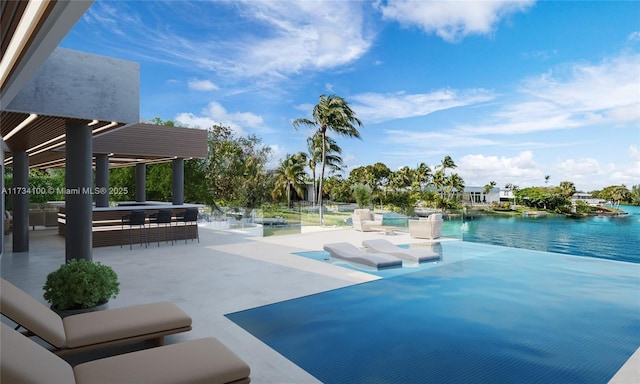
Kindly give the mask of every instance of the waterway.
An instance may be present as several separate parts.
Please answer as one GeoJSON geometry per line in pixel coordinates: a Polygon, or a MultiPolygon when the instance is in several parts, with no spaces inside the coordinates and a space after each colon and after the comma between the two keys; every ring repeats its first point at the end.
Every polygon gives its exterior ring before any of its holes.
{"type": "Polygon", "coordinates": [[[559,215],[550,215],[539,217],[514,216],[510,217],[498,216],[484,216],[458,221],[445,222],[443,234],[461,238],[465,241],[552,252],[640,263],[640,206],[625,206],[620,207],[629,214],[617,216],[593,216],[576,218],[559,215]]]}

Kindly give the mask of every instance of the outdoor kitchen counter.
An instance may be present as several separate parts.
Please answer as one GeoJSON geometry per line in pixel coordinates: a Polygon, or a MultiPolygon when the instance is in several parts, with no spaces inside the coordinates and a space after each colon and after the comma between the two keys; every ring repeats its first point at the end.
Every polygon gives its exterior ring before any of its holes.
{"type": "MultiPolygon", "coordinates": [[[[146,214],[147,218],[144,230],[146,233],[148,241],[152,242],[157,240],[159,235],[162,241],[164,241],[165,230],[161,224],[159,230],[157,225],[149,223],[148,217],[162,209],[171,209],[173,213],[172,228],[173,240],[185,240],[185,232],[184,223],[175,221],[175,216],[182,213],[188,208],[199,208],[203,205],[195,204],[190,204],[174,205],[170,203],[163,203],[153,202],[143,203],[127,202],[123,205],[112,207],[93,207],[92,235],[92,247],[98,247],[120,245],[124,243],[128,245],[129,241],[129,225],[122,226],[122,218],[135,210],[144,210],[146,214]]],[[[66,215],[66,209],[63,205],[58,208],[58,234],[65,237],[66,215]]],[[[138,239],[140,228],[134,226],[131,230],[134,239],[138,239]]],[[[187,228],[186,234],[194,234],[197,232],[191,228],[187,228]]],[[[191,223],[187,226],[196,226],[196,223],[191,223]]]]}

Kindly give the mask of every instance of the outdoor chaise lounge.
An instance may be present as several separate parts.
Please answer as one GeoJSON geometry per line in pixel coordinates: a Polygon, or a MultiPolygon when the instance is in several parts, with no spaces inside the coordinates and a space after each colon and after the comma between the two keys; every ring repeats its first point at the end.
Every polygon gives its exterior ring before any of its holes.
{"type": "Polygon", "coordinates": [[[442,223],[443,225],[442,215],[433,213],[426,218],[421,218],[418,220],[408,220],[409,228],[409,232],[410,236],[414,238],[429,239],[435,239],[441,237],[442,223]]]}
{"type": "Polygon", "coordinates": [[[53,353],[62,354],[155,339],[162,345],[164,336],[191,330],[192,318],[172,302],[159,302],[74,315],[63,318],[29,295],[4,279],[0,279],[0,312],[15,323],[27,330],[24,334],[28,336],[37,336],[54,347],[53,353]]]}
{"type": "Polygon", "coordinates": [[[369,209],[355,209],[352,217],[352,221],[354,229],[360,231],[365,232],[370,231],[374,231],[373,227],[382,226],[383,216],[380,214],[372,214],[369,209]]]}
{"type": "Polygon", "coordinates": [[[389,254],[398,257],[402,259],[420,262],[438,260],[442,256],[428,249],[407,249],[399,247],[385,239],[371,239],[367,240],[363,240],[362,244],[372,252],[389,254]]]}
{"type": "Polygon", "coordinates": [[[381,253],[369,253],[359,249],[351,243],[343,242],[339,243],[325,244],[323,247],[325,251],[329,252],[332,257],[341,259],[356,263],[372,266],[377,268],[381,268],[397,266],[402,266],[402,260],[398,259],[397,257],[381,253]]]}
{"type": "Polygon", "coordinates": [[[182,383],[229,383],[238,384],[250,383],[250,367],[216,338],[206,338],[128,353],[79,364],[73,367],[60,357],[53,354],[43,347],[2,323],[0,327],[0,337],[2,341],[0,359],[0,382],[13,384],[30,383],[63,383],[67,384],[106,383],[152,383],[157,384],[182,383]]]}

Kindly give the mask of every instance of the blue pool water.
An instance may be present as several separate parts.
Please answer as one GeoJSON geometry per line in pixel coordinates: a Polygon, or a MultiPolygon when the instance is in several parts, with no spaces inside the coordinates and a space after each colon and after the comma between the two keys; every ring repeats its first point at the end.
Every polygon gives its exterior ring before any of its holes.
{"type": "Polygon", "coordinates": [[[606,383],[640,345],[640,264],[622,262],[458,241],[442,242],[443,261],[436,267],[425,268],[392,277],[230,314],[226,316],[324,383],[606,383]]]}
{"type": "Polygon", "coordinates": [[[580,218],[572,218],[559,215],[552,215],[545,217],[498,217],[494,216],[482,217],[466,221],[463,227],[460,222],[452,222],[446,223],[450,232],[460,226],[462,240],[467,241],[575,255],[587,256],[640,263],[640,206],[621,207],[630,214],[622,216],[595,216],[580,218]]]}

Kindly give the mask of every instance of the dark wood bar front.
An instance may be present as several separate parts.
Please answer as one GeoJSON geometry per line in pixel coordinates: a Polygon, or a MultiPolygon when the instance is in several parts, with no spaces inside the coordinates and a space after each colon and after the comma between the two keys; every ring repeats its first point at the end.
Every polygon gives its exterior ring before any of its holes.
{"type": "MultiPolygon", "coordinates": [[[[99,247],[121,245],[128,246],[131,238],[134,244],[140,242],[140,231],[144,231],[147,240],[151,245],[159,240],[161,244],[167,241],[175,240],[195,239],[197,232],[197,222],[187,223],[176,221],[176,217],[182,215],[189,208],[197,209],[201,205],[189,204],[178,205],[166,204],[146,204],[138,205],[128,204],[115,207],[93,208],[92,235],[92,247],[99,247]],[[146,215],[144,229],[134,225],[130,228],[126,223],[123,228],[122,217],[128,215],[134,211],[144,211],[146,215]],[[162,209],[171,209],[173,214],[169,229],[167,224],[157,224],[149,221],[149,217],[162,209]]],[[[66,217],[66,207],[59,207],[58,218],[58,234],[65,237],[66,217]]]]}

